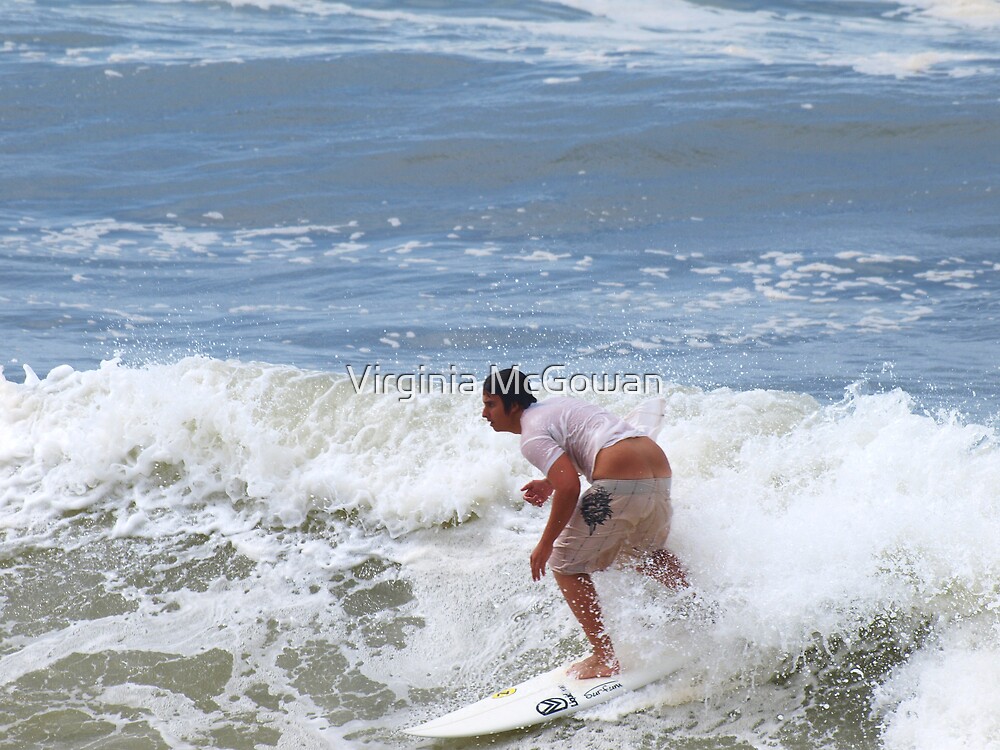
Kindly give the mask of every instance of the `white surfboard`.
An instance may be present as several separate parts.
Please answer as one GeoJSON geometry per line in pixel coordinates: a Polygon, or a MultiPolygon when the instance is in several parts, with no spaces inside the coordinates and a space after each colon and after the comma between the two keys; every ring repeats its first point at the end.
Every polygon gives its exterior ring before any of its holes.
{"type": "Polygon", "coordinates": [[[623,419],[627,423],[643,431],[649,437],[655,440],[663,426],[666,407],[666,399],[662,397],[655,397],[644,401],[627,414],[623,419]]]}
{"type": "Polygon", "coordinates": [[[439,738],[473,737],[516,729],[563,717],[644,686],[677,671],[683,664],[679,653],[658,657],[656,662],[609,677],[580,680],[567,676],[567,669],[572,664],[566,664],[514,686],[504,688],[477,702],[405,731],[411,735],[439,738]]]}

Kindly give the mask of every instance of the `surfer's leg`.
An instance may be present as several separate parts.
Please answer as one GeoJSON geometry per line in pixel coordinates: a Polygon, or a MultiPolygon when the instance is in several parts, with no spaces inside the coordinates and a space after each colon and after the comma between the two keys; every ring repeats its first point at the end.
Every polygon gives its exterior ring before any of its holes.
{"type": "Polygon", "coordinates": [[[581,625],[593,651],[591,656],[570,668],[570,675],[580,679],[609,676],[618,673],[620,669],[611,640],[605,631],[601,609],[593,582],[589,574],[564,574],[553,571],[554,576],[570,608],[581,625]]]}
{"type": "Polygon", "coordinates": [[[659,549],[642,557],[636,566],[636,570],[658,581],[668,588],[675,589],[687,588],[689,584],[684,569],[679,560],[674,554],[665,549],[659,549]]]}
{"type": "Polygon", "coordinates": [[[624,553],[633,559],[632,566],[638,571],[656,580],[672,590],[689,586],[684,569],[677,557],[665,547],[670,532],[673,512],[670,493],[671,478],[659,478],[650,483],[637,483],[629,502],[621,513],[635,524],[628,541],[632,548],[624,553]]]}

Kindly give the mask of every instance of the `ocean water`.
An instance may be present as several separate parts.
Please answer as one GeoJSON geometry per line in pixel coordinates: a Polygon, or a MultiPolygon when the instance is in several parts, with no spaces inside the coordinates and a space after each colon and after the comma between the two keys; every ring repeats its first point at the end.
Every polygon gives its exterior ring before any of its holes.
{"type": "Polygon", "coordinates": [[[387,0],[5,0],[0,18],[0,748],[537,748],[983,750],[1000,747],[1000,7],[998,0],[587,0],[504,2],[387,0]],[[687,566],[693,592],[674,595],[621,570],[597,575],[613,637],[632,660],[679,647],[690,657],[681,673],[636,693],[547,726],[475,741],[421,742],[400,730],[583,653],[583,639],[551,580],[532,583],[527,560],[546,519],[517,493],[532,473],[510,435],[492,434],[472,385],[492,365],[515,365],[623,415],[652,397],[662,398],[660,441],[674,465],[675,516],[670,545],[687,566]]]}

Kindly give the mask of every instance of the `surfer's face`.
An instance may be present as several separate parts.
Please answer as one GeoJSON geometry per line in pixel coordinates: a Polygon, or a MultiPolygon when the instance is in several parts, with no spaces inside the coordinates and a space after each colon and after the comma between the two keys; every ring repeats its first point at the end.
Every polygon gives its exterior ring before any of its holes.
{"type": "Polygon", "coordinates": [[[519,418],[521,410],[517,405],[513,405],[510,411],[506,410],[500,397],[489,393],[483,393],[483,410],[482,415],[490,424],[493,429],[498,432],[507,432],[518,433],[520,429],[520,422],[519,418]]]}

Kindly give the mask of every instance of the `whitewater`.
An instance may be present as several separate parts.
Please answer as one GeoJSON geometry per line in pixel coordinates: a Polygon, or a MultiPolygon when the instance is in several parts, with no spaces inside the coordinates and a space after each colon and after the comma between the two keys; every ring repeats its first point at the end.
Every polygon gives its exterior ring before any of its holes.
{"type": "Polygon", "coordinates": [[[864,750],[1000,749],[1000,385],[1000,86],[1000,5],[994,0],[813,0],[433,2],[429,0],[16,0],[0,14],[0,749],[389,748],[429,747],[864,750]],[[623,416],[642,406],[661,415],[657,440],[672,461],[675,512],[669,545],[686,566],[692,588],[675,594],[622,569],[596,575],[611,633],[627,661],[680,649],[686,666],[668,679],[558,722],[479,741],[420,742],[400,731],[583,654],[584,639],[552,580],[532,583],[528,558],[547,520],[518,491],[534,474],[511,435],[495,434],[481,417],[480,383],[491,367],[516,365],[541,377],[542,396],[576,395],[623,416]]]}

